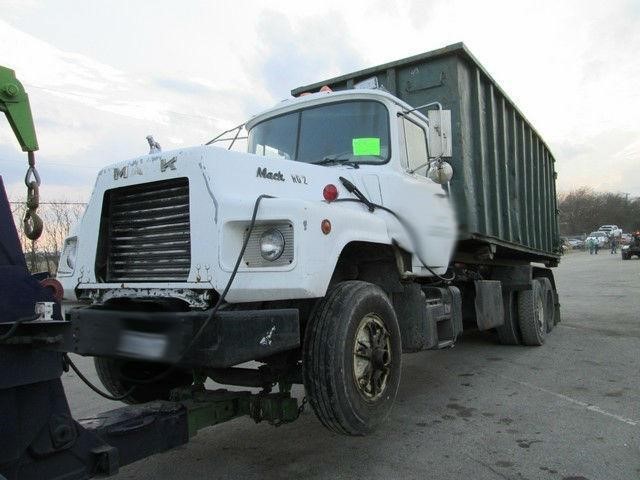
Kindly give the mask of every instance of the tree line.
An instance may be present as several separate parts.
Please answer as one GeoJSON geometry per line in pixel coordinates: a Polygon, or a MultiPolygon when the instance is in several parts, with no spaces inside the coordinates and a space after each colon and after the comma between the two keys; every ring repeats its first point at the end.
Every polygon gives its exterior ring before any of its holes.
{"type": "Polygon", "coordinates": [[[574,235],[587,234],[606,224],[613,224],[628,232],[640,230],[640,197],[631,197],[627,194],[607,192],[597,192],[587,187],[582,187],[567,193],[559,194],[558,199],[560,234],[565,235],[574,235]]]}

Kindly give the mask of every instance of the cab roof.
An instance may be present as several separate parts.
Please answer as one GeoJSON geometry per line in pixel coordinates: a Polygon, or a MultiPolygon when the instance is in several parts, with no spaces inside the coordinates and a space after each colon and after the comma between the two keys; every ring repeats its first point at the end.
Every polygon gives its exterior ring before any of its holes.
{"type": "MultiPolygon", "coordinates": [[[[351,99],[363,99],[380,100],[395,104],[404,109],[411,110],[413,107],[388,92],[378,89],[350,89],[330,92],[318,92],[296,97],[286,99],[272,107],[254,116],[246,122],[246,129],[249,130],[258,123],[266,119],[303,108],[306,106],[311,106],[340,101],[346,98],[351,99]]],[[[426,117],[419,112],[414,112],[426,121],[426,117]]]]}

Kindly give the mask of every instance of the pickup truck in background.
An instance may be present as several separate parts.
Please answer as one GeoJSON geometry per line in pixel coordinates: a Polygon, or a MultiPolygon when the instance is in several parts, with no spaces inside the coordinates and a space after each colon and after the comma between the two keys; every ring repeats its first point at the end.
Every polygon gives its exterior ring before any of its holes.
{"type": "Polygon", "coordinates": [[[235,131],[235,139],[244,128],[249,139],[246,154],[210,145],[152,153],[105,167],[99,174],[85,214],[65,243],[58,271],[67,298],[87,304],[66,313],[76,324],[78,338],[90,336],[92,342],[77,342],[74,352],[95,357],[98,374],[108,391],[131,403],[168,398],[173,389],[191,384],[195,375],[224,384],[260,387],[269,392],[276,384],[285,395],[292,384],[302,383],[309,403],[324,426],[342,434],[363,435],[375,429],[390,411],[400,382],[402,353],[452,347],[465,328],[495,331],[503,344],[543,345],[546,335],[560,319],[558,296],[551,267],[558,266],[561,250],[557,219],[554,158],[543,140],[488,73],[461,43],[446,48],[294,89],[293,97],[254,117],[235,131]],[[261,363],[258,369],[237,367],[248,360],[261,363]]]}
{"type": "Polygon", "coordinates": [[[598,228],[598,231],[601,231],[606,233],[608,237],[613,237],[611,236],[618,238],[623,234],[622,229],[621,229],[616,225],[603,225],[598,228]]]}

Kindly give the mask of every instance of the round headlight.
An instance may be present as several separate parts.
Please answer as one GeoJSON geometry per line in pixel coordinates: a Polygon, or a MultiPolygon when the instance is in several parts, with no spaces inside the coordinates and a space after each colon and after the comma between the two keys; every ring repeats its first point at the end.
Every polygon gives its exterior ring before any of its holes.
{"type": "Polygon", "coordinates": [[[285,245],[285,240],[283,235],[277,228],[272,228],[263,233],[260,238],[260,253],[263,258],[268,261],[275,261],[282,255],[285,245]]]}

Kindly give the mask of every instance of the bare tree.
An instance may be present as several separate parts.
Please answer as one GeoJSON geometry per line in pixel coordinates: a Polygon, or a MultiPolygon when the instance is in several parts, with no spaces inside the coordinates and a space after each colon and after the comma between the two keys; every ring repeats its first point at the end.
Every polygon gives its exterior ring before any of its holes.
{"type": "Polygon", "coordinates": [[[33,242],[26,237],[22,227],[22,223],[27,206],[23,200],[16,200],[11,203],[14,220],[29,269],[33,272],[42,271],[48,271],[52,276],[56,273],[58,261],[63,246],[64,240],[68,235],[70,228],[80,217],[84,210],[84,204],[62,200],[51,201],[41,204],[38,210],[38,214],[42,218],[44,225],[43,232],[39,240],[33,242]]]}

